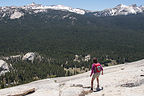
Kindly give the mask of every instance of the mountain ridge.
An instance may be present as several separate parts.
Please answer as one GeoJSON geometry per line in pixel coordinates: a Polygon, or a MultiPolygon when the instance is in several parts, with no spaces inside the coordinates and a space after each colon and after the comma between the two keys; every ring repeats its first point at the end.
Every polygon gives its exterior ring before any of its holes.
{"type": "Polygon", "coordinates": [[[31,14],[31,12],[35,13],[36,14],[42,12],[46,12],[51,9],[52,10],[66,11],[82,15],[92,14],[92,15],[97,17],[106,16],[110,16],[125,15],[134,14],[143,13],[144,11],[144,6],[140,5],[142,6],[136,6],[138,5],[134,4],[128,6],[121,4],[120,4],[113,8],[108,8],[101,11],[94,11],[88,10],[77,8],[72,8],[67,6],[61,5],[54,5],[44,6],[40,4],[39,4],[34,3],[30,4],[18,7],[16,6],[10,6],[0,7],[0,18],[2,18],[8,15],[10,19],[17,19],[25,15],[25,14],[22,10],[26,11],[27,13],[31,14]]]}

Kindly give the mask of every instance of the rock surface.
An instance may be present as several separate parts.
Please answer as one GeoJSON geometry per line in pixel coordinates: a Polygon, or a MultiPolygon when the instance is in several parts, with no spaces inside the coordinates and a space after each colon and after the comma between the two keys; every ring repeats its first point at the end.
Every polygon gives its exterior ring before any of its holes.
{"type": "MultiPolygon", "coordinates": [[[[103,87],[103,90],[97,92],[93,92],[89,91],[90,89],[90,83],[91,77],[89,77],[90,73],[90,71],[85,73],[72,76],[68,77],[60,77],[48,79],[41,80],[32,82],[27,84],[21,85],[14,87],[2,89],[0,91],[0,96],[5,96],[10,95],[19,94],[25,91],[30,89],[35,88],[35,92],[31,94],[27,95],[28,96],[144,96],[144,60],[140,60],[135,62],[118,65],[107,67],[104,68],[104,75],[101,75],[100,78],[100,87],[103,87]]],[[[94,90],[96,90],[96,80],[94,83],[94,90]]]]}
{"type": "Polygon", "coordinates": [[[3,73],[4,74],[7,72],[9,72],[9,68],[7,63],[3,60],[0,60],[0,77],[3,73]]]}
{"type": "Polygon", "coordinates": [[[26,53],[23,57],[22,60],[32,61],[33,62],[36,55],[34,52],[28,52],[30,53],[26,53]]]}

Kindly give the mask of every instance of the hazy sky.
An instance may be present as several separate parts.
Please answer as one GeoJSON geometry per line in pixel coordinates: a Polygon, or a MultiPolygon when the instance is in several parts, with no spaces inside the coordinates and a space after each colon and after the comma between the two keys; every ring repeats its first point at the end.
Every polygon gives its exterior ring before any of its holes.
{"type": "Polygon", "coordinates": [[[133,4],[137,4],[138,6],[143,5],[144,5],[144,0],[0,0],[0,6],[11,6],[13,5],[18,6],[30,4],[33,2],[44,5],[63,5],[75,8],[80,8],[90,10],[102,10],[108,8],[112,8],[119,4],[129,5],[133,4]]]}

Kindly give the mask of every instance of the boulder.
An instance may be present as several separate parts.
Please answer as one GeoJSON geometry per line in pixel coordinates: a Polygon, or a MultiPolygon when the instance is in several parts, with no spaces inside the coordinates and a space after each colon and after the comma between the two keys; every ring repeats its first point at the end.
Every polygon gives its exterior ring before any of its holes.
{"type": "Polygon", "coordinates": [[[0,75],[5,74],[7,72],[9,72],[9,68],[7,63],[3,60],[0,60],[0,75]]]}
{"type": "Polygon", "coordinates": [[[36,54],[34,52],[30,52],[28,53],[27,53],[23,56],[22,60],[24,60],[31,61],[33,64],[34,58],[35,60],[36,54]]]}

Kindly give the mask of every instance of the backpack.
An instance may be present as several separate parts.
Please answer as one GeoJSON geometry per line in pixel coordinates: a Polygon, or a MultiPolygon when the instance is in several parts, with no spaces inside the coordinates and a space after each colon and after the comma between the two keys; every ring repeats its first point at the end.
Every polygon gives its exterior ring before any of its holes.
{"type": "Polygon", "coordinates": [[[100,63],[96,63],[95,66],[95,68],[96,72],[100,72],[102,70],[101,67],[100,63]]]}

